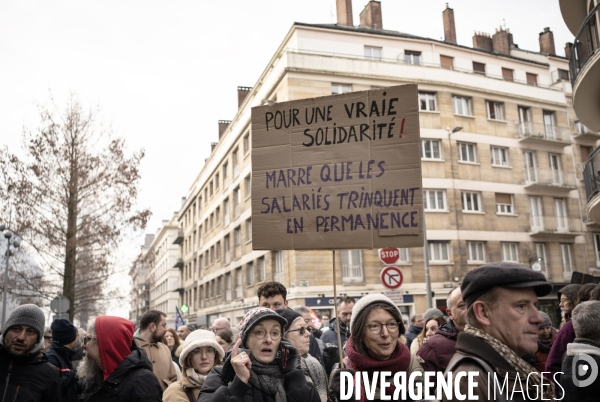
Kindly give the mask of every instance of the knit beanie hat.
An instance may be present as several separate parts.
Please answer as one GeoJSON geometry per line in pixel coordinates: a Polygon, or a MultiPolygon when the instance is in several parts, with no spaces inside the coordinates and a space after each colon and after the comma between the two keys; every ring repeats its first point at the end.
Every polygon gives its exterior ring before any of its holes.
{"type": "Polygon", "coordinates": [[[72,343],[76,339],[77,333],[77,329],[69,320],[65,319],[55,319],[51,325],[52,335],[52,339],[53,343],[63,346],[72,343]]]}
{"type": "MultiPolygon", "coordinates": [[[[44,332],[45,316],[42,310],[37,306],[33,304],[24,304],[14,309],[6,321],[3,330],[3,334],[10,328],[19,325],[25,325],[34,328],[38,334],[38,344],[32,349],[30,353],[42,349],[44,346],[44,340],[43,336],[44,332]]],[[[2,334],[0,337],[0,344],[3,344],[4,338],[2,334]]]]}
{"type": "Polygon", "coordinates": [[[268,319],[272,319],[277,321],[281,324],[282,332],[288,321],[283,317],[279,315],[274,311],[264,307],[257,307],[247,312],[240,322],[238,326],[240,337],[242,340],[242,346],[246,348],[246,341],[248,337],[250,330],[261,321],[268,319]]]}
{"type": "Polygon", "coordinates": [[[383,294],[376,293],[374,294],[370,294],[361,298],[361,299],[356,302],[352,310],[352,314],[350,324],[350,331],[352,334],[354,324],[356,320],[361,314],[365,307],[374,303],[384,303],[389,305],[396,309],[400,318],[398,325],[399,325],[400,329],[400,334],[403,334],[405,331],[404,325],[402,321],[402,315],[398,307],[393,301],[383,294]]]}
{"type": "Polygon", "coordinates": [[[544,321],[543,322],[539,324],[538,328],[541,329],[542,327],[550,325],[551,327],[552,323],[550,317],[544,312],[540,312],[540,313],[544,319],[544,321]]]}
{"type": "Polygon", "coordinates": [[[282,331],[285,334],[289,329],[295,320],[299,318],[303,318],[302,315],[290,308],[284,308],[280,309],[274,311],[287,320],[287,323],[283,326],[282,331]]]}
{"type": "Polygon", "coordinates": [[[562,294],[563,294],[568,297],[568,298],[574,306],[577,300],[577,296],[578,292],[582,285],[578,284],[570,284],[560,289],[557,293],[558,300],[560,301],[561,295],[562,294]]]}
{"type": "Polygon", "coordinates": [[[222,363],[225,352],[216,340],[216,336],[212,331],[204,330],[195,330],[188,335],[183,343],[183,349],[179,357],[179,362],[181,367],[184,368],[186,359],[193,350],[200,347],[212,347],[216,352],[218,358],[222,363]]]}
{"type": "Polygon", "coordinates": [[[425,313],[423,317],[424,317],[424,325],[426,325],[429,320],[433,319],[438,316],[443,317],[443,313],[437,308],[429,308],[425,313]]]}

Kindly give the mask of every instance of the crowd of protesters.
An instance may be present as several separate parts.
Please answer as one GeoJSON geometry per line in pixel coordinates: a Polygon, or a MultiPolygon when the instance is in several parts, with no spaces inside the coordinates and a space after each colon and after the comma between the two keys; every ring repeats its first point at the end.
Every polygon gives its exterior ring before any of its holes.
{"type": "MultiPolygon", "coordinates": [[[[410,374],[480,372],[474,394],[481,400],[535,400],[600,401],[600,380],[584,369],[600,366],[600,284],[566,285],[557,294],[564,321],[555,328],[549,315],[538,310],[538,298],[549,294],[553,288],[542,274],[513,263],[491,263],[469,271],[460,286],[449,292],[444,311],[433,308],[405,320],[396,304],[383,294],[371,293],[356,300],[350,297],[339,298],[336,317],[318,316],[307,306],[288,307],[286,287],[277,282],[267,282],[257,290],[258,307],[250,309],[236,326],[224,317],[215,318],[210,328],[198,329],[189,324],[167,329],[166,314],[151,309],[135,324],[120,317],[98,316],[85,329],[78,329],[67,319],[55,319],[48,329],[42,309],[30,304],[19,306],[8,317],[0,337],[0,394],[3,401],[144,401],[215,402],[219,401],[328,402],[342,399],[342,374],[385,372],[410,374]],[[488,373],[505,376],[504,389],[489,380],[488,373]],[[489,397],[490,390],[497,391],[497,397],[489,397]],[[523,386],[522,392],[509,392],[523,386]],[[342,362],[338,349],[342,345],[342,362]]],[[[369,386],[362,376],[349,399],[365,400],[369,386]]],[[[371,390],[376,401],[396,391],[391,382],[387,388],[371,390]]],[[[458,387],[465,395],[469,386],[467,377],[462,377],[458,387]]],[[[460,400],[443,395],[442,400],[460,400]]]]}

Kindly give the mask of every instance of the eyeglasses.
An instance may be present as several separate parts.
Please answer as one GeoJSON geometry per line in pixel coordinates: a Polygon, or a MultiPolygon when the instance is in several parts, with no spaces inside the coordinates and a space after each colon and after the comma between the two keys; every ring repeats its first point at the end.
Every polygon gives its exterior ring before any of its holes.
{"type": "MultiPolygon", "coordinates": [[[[253,332],[253,334],[256,338],[260,340],[264,339],[267,333],[267,331],[261,330],[257,330],[253,332]]],[[[269,332],[271,340],[278,340],[281,336],[281,332],[276,330],[269,332]]]]}
{"type": "Polygon", "coordinates": [[[289,332],[293,332],[298,331],[301,336],[302,336],[307,332],[310,334],[312,331],[313,330],[312,327],[300,327],[300,328],[293,330],[286,331],[289,333],[289,332]]]}
{"type": "Polygon", "coordinates": [[[387,329],[388,333],[395,333],[399,331],[399,324],[396,322],[391,322],[386,324],[374,323],[368,324],[367,327],[371,333],[376,334],[382,333],[381,332],[384,325],[387,329]]]}
{"type": "Polygon", "coordinates": [[[86,336],[83,340],[83,344],[86,345],[89,341],[97,339],[97,337],[88,337],[86,336]]]}
{"type": "Polygon", "coordinates": [[[191,353],[195,355],[202,354],[203,352],[206,353],[207,356],[214,356],[216,352],[214,348],[210,347],[208,347],[204,349],[202,348],[197,348],[193,350],[192,351],[191,353]]]}

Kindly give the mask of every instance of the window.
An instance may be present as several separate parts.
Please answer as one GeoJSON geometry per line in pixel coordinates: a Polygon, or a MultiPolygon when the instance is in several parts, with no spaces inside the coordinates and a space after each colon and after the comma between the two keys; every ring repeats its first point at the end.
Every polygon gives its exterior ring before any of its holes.
{"type": "Polygon", "coordinates": [[[547,267],[545,249],[545,244],[543,243],[534,243],[535,253],[536,253],[534,257],[538,257],[538,261],[541,266],[541,272],[547,275],[547,267]]]}
{"type": "Polygon", "coordinates": [[[243,137],[243,150],[245,156],[250,150],[250,144],[249,133],[243,137]]]}
{"type": "Polygon", "coordinates": [[[514,205],[513,198],[512,194],[500,193],[495,193],[495,197],[496,207],[497,214],[514,214],[514,205]]]}
{"type": "Polygon", "coordinates": [[[543,117],[545,129],[545,134],[547,139],[556,139],[557,136],[555,120],[555,113],[552,111],[543,111],[543,117]]]}
{"type": "Polygon", "coordinates": [[[554,154],[548,153],[549,162],[549,166],[551,171],[552,177],[552,183],[555,185],[560,185],[563,183],[562,180],[561,155],[559,154],[554,154]]]}
{"type": "Polygon", "coordinates": [[[208,267],[210,262],[209,257],[209,250],[206,250],[205,255],[204,261],[205,265],[205,267],[208,267]]]}
{"type": "Polygon", "coordinates": [[[217,296],[220,296],[222,293],[222,280],[223,282],[222,276],[221,276],[217,278],[217,282],[216,289],[217,296]]]}
{"type": "Polygon", "coordinates": [[[567,81],[569,81],[569,71],[567,70],[562,69],[558,69],[558,75],[559,79],[567,81]]]}
{"type": "Polygon", "coordinates": [[[485,63],[473,62],[473,69],[474,73],[479,74],[485,75],[486,71],[485,70],[485,63]]]}
{"type": "Polygon", "coordinates": [[[470,143],[462,143],[458,142],[459,154],[459,161],[475,163],[477,162],[476,153],[476,144],[470,143]]]}
{"type": "Polygon", "coordinates": [[[219,173],[216,173],[215,176],[215,190],[218,190],[219,188],[220,181],[220,177],[219,173]]]}
{"type": "Polygon", "coordinates": [[[463,212],[482,212],[480,198],[480,194],[476,192],[462,192],[462,208],[463,212]]]}
{"type": "Polygon", "coordinates": [[[246,238],[248,241],[252,239],[252,220],[251,218],[246,220],[245,231],[246,229],[246,238]]]}
{"type": "Polygon", "coordinates": [[[364,50],[365,58],[373,60],[381,60],[382,56],[382,48],[380,47],[364,46],[364,50]]]}
{"type": "Polygon", "coordinates": [[[247,286],[249,286],[254,285],[255,277],[254,268],[254,264],[252,261],[246,264],[246,278],[247,286]]]}
{"type": "Polygon", "coordinates": [[[501,255],[502,261],[507,262],[519,262],[518,257],[518,248],[517,243],[501,243],[501,255]]]}
{"type": "Polygon", "coordinates": [[[581,162],[584,163],[586,163],[590,155],[593,150],[593,147],[580,145],[581,162]]]}
{"type": "Polygon", "coordinates": [[[529,136],[533,133],[531,114],[531,109],[528,107],[518,106],[519,120],[519,128],[521,136],[529,136]]]}
{"type": "Polygon", "coordinates": [[[232,158],[233,176],[234,178],[238,176],[239,174],[239,167],[238,152],[238,148],[236,148],[232,153],[232,158]]]}
{"type": "Polygon", "coordinates": [[[502,68],[502,75],[504,80],[507,81],[514,81],[514,70],[506,68],[502,68]]]}
{"type": "Polygon", "coordinates": [[[536,156],[534,152],[530,151],[524,151],[525,165],[525,177],[527,183],[537,182],[537,165],[536,156]]]}
{"type": "Polygon", "coordinates": [[[283,251],[276,251],[275,254],[275,267],[274,280],[275,282],[284,283],[284,260],[283,251]]]}
{"type": "Polygon", "coordinates": [[[509,161],[508,152],[508,148],[502,147],[491,146],[492,161],[492,165],[497,166],[510,166],[509,161]]]}
{"type": "Polygon", "coordinates": [[[445,190],[423,190],[423,204],[424,210],[429,211],[446,211],[446,194],[445,190]]]}
{"type": "Polygon", "coordinates": [[[219,240],[216,244],[216,259],[217,261],[221,259],[221,243],[219,240]]]}
{"type": "Polygon", "coordinates": [[[428,241],[429,249],[429,260],[432,262],[450,262],[449,241],[428,241]]]}
{"type": "Polygon", "coordinates": [[[453,95],[452,99],[453,101],[453,112],[454,114],[470,116],[472,115],[471,106],[471,99],[467,97],[453,95]]]}
{"type": "Polygon", "coordinates": [[[205,188],[204,195],[205,200],[205,204],[208,203],[208,188],[205,188]]]}
{"type": "Polygon", "coordinates": [[[237,268],[235,271],[235,299],[239,299],[243,298],[243,288],[242,290],[243,285],[242,270],[241,268],[237,268]]]}
{"type": "Polygon", "coordinates": [[[453,57],[442,55],[440,55],[440,64],[442,68],[453,70],[453,57]]]}
{"type": "Polygon", "coordinates": [[[226,288],[225,293],[225,297],[226,301],[231,301],[232,299],[232,288],[231,277],[231,273],[227,273],[225,277],[226,288]]]}
{"type": "Polygon", "coordinates": [[[442,160],[441,151],[441,140],[421,140],[421,158],[423,159],[438,160],[442,160]]]}
{"type": "Polygon", "coordinates": [[[400,252],[399,258],[399,262],[402,263],[406,263],[410,262],[410,258],[409,249],[407,248],[399,248],[399,254],[400,252]]]}
{"type": "Polygon", "coordinates": [[[240,245],[241,243],[241,227],[239,226],[234,229],[234,244],[236,247],[240,245]]]}
{"type": "Polygon", "coordinates": [[[224,238],[224,250],[225,260],[225,264],[229,264],[231,260],[230,241],[230,237],[231,236],[227,235],[224,238]]]}
{"type": "Polygon", "coordinates": [[[210,214],[210,229],[213,229],[214,227],[214,212],[210,214]]]}
{"type": "Polygon", "coordinates": [[[223,205],[224,219],[224,225],[228,225],[230,222],[230,209],[229,200],[227,197],[224,201],[223,205]]]}
{"type": "Polygon", "coordinates": [[[215,218],[216,224],[219,224],[220,222],[220,207],[217,207],[215,213],[215,218]]]}
{"type": "Polygon", "coordinates": [[[569,231],[568,213],[565,199],[559,198],[555,198],[554,201],[555,210],[556,222],[557,231],[565,233],[569,231]]]}
{"type": "Polygon", "coordinates": [[[224,163],[223,166],[222,170],[223,172],[223,186],[225,189],[228,185],[229,184],[228,179],[228,163],[224,163]]]}
{"type": "Polygon", "coordinates": [[[340,250],[341,257],[342,273],[342,280],[344,283],[363,282],[362,254],[361,250],[340,250]]]}
{"type": "Polygon", "coordinates": [[[500,102],[488,101],[486,101],[486,103],[487,115],[488,119],[501,120],[505,120],[504,111],[504,104],[500,102]]]}
{"type": "Polygon", "coordinates": [[[421,63],[421,52],[413,51],[407,51],[409,50],[405,51],[405,63],[409,64],[413,64],[420,65],[421,63]]]}
{"type": "Polygon", "coordinates": [[[245,195],[248,196],[251,194],[251,176],[249,175],[245,178],[244,183],[245,181],[245,195]]]}
{"type": "Polygon", "coordinates": [[[258,282],[264,282],[266,278],[266,272],[265,261],[264,257],[261,257],[257,259],[257,260],[258,282]]]}
{"type": "Polygon", "coordinates": [[[530,218],[531,231],[542,231],[544,227],[544,222],[543,218],[542,209],[541,197],[537,196],[529,196],[530,218]]]}
{"type": "Polygon", "coordinates": [[[349,92],[353,91],[352,90],[352,86],[349,84],[332,84],[332,94],[341,94],[349,92]]]}
{"type": "Polygon", "coordinates": [[[467,242],[468,260],[470,262],[485,262],[485,247],[483,242],[467,242]]]}
{"type": "Polygon", "coordinates": [[[594,245],[596,256],[596,266],[599,267],[600,267],[600,234],[596,233],[595,235],[594,233],[594,245]]]}
{"type": "Polygon", "coordinates": [[[210,249],[210,261],[212,265],[215,261],[215,248],[213,244],[210,249]]]}
{"type": "Polygon", "coordinates": [[[240,214],[241,192],[239,186],[234,189],[233,194],[233,202],[234,214],[234,218],[237,218],[240,214]]]}
{"type": "Polygon", "coordinates": [[[563,273],[565,278],[570,278],[573,271],[573,267],[571,255],[571,246],[568,244],[560,244],[561,254],[562,259],[563,273]]]}
{"type": "Polygon", "coordinates": [[[209,191],[209,193],[211,197],[212,197],[214,193],[213,190],[213,182],[212,180],[209,184],[210,193],[209,191]]]}
{"type": "Polygon", "coordinates": [[[435,93],[419,92],[419,98],[420,110],[425,111],[435,111],[437,110],[436,103],[436,98],[435,93]]]}
{"type": "Polygon", "coordinates": [[[537,86],[537,75],[532,73],[526,73],[527,86],[528,85],[537,86]]]}

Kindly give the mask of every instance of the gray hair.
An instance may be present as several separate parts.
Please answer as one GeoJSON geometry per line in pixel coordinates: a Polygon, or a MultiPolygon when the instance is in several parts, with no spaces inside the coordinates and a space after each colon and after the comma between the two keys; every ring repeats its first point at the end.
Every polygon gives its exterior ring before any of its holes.
{"type": "Polygon", "coordinates": [[[447,308],[451,309],[455,306],[452,306],[450,301],[453,293],[457,290],[460,289],[460,286],[456,286],[458,287],[453,288],[448,294],[446,301],[446,304],[447,308]]]}
{"type": "Polygon", "coordinates": [[[419,318],[423,318],[423,314],[416,314],[412,316],[411,320],[411,324],[414,324],[417,320],[419,318]]]}
{"type": "Polygon", "coordinates": [[[292,310],[301,314],[304,313],[310,313],[310,311],[307,307],[303,306],[295,306],[291,308],[293,309],[292,310]]]}
{"type": "Polygon", "coordinates": [[[597,341],[600,339],[600,301],[587,301],[579,304],[572,310],[572,319],[575,332],[577,338],[585,338],[597,341]]]}

